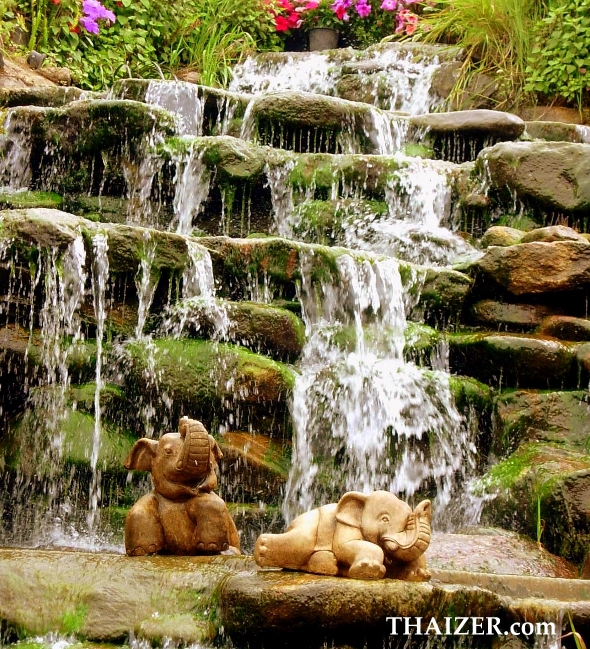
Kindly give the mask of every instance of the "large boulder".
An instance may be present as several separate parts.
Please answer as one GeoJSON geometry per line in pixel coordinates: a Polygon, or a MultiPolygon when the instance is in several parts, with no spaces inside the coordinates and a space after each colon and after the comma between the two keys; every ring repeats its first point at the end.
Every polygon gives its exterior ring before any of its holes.
{"type": "Polygon", "coordinates": [[[578,376],[575,349],[561,342],[517,334],[454,334],[449,336],[449,362],[452,371],[474,377],[481,381],[504,387],[539,388],[576,388],[578,383],[578,376]]]}
{"type": "Polygon", "coordinates": [[[586,450],[590,436],[590,396],[586,390],[553,392],[526,390],[504,391],[495,400],[495,421],[492,450],[496,455],[503,456],[514,450],[522,443],[529,441],[549,442],[561,445],[567,449],[586,450]]]}
{"type": "Polygon", "coordinates": [[[523,533],[540,542],[551,552],[578,564],[584,562],[590,542],[590,455],[566,450],[554,444],[530,442],[523,445],[509,457],[491,468],[479,482],[481,493],[496,496],[484,502],[482,520],[488,524],[497,525],[523,533]]]}
{"type": "Polygon", "coordinates": [[[557,308],[539,304],[508,303],[489,299],[479,301],[471,305],[469,315],[471,321],[475,324],[491,329],[514,331],[526,331],[531,330],[539,325],[556,311],[557,308]]]}
{"type": "Polygon", "coordinates": [[[549,336],[568,341],[590,341],[590,320],[583,318],[579,318],[555,315],[545,318],[541,323],[537,331],[541,335],[549,336]]]}
{"type": "Polygon", "coordinates": [[[510,246],[520,243],[525,233],[521,230],[505,226],[491,226],[484,234],[481,240],[481,244],[482,248],[486,248],[490,246],[510,246]]]}
{"type": "Polygon", "coordinates": [[[127,388],[132,399],[139,403],[147,403],[156,410],[154,422],[164,427],[175,427],[180,416],[191,415],[200,419],[213,434],[230,429],[250,429],[281,437],[290,435],[290,420],[287,407],[295,379],[294,371],[287,366],[237,346],[200,340],[180,339],[163,339],[152,342],[133,342],[126,346],[122,364],[127,388]]]}
{"type": "Polygon", "coordinates": [[[301,319],[289,310],[266,304],[245,301],[235,302],[218,301],[214,304],[200,298],[191,298],[180,302],[168,310],[161,331],[162,335],[187,335],[200,338],[215,338],[239,344],[259,353],[263,353],[277,359],[294,361],[301,353],[305,339],[305,326],[301,319]]]}
{"type": "Polygon", "coordinates": [[[498,140],[513,140],[517,138],[524,132],[525,124],[522,119],[512,114],[499,111],[483,109],[479,110],[469,110],[427,114],[410,117],[410,123],[415,126],[428,129],[430,133],[438,135],[450,133],[467,137],[481,135],[498,140]]]}
{"type": "Polygon", "coordinates": [[[590,244],[585,241],[575,241],[535,242],[504,247],[494,246],[486,249],[485,254],[473,264],[472,268],[493,280],[498,285],[510,293],[517,296],[545,294],[579,290],[590,284],[590,244]]]}
{"type": "Polygon", "coordinates": [[[514,194],[522,201],[553,211],[568,212],[584,212],[590,208],[590,177],[587,172],[590,167],[590,144],[554,142],[502,142],[480,153],[480,161],[484,162],[493,187],[501,191],[506,189],[511,202],[514,194]]]}

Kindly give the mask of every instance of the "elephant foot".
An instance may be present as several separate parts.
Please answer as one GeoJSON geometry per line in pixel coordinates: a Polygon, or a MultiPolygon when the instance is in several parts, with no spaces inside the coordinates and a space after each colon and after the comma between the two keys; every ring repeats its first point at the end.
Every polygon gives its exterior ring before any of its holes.
{"type": "Polygon", "coordinates": [[[131,549],[126,552],[128,556],[144,556],[156,554],[160,548],[158,548],[154,543],[146,547],[142,546],[136,546],[135,548],[131,549]]]}
{"type": "Polygon", "coordinates": [[[325,575],[330,575],[334,576],[338,574],[338,569],[337,560],[333,552],[325,550],[327,551],[317,551],[311,556],[307,563],[302,569],[308,572],[325,575]]]}
{"type": "MultiPolygon", "coordinates": [[[[290,544],[285,537],[288,535],[278,534],[263,534],[257,539],[254,552],[254,556],[257,563],[263,567],[286,567],[293,568],[291,560],[292,556],[290,544]]],[[[301,564],[295,568],[299,568],[301,564]]]]}
{"type": "Polygon", "coordinates": [[[214,552],[219,553],[225,551],[230,547],[228,543],[224,542],[220,544],[216,542],[211,542],[207,543],[201,542],[197,542],[197,550],[204,552],[214,552]]]}
{"type": "Polygon", "coordinates": [[[384,577],[386,573],[386,568],[382,563],[374,559],[366,558],[361,558],[353,563],[349,569],[348,573],[348,577],[358,579],[380,579],[384,577]]]}

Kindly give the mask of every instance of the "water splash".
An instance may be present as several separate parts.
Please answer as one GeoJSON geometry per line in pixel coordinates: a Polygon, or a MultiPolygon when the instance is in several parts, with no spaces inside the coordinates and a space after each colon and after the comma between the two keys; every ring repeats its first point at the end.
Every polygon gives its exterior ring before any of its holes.
{"type": "Polygon", "coordinates": [[[337,277],[331,282],[313,282],[313,256],[303,254],[300,296],[307,335],[294,390],[292,412],[295,434],[293,463],[287,486],[283,510],[287,520],[314,506],[336,500],[347,490],[371,491],[382,488],[410,497],[417,492],[436,489],[435,512],[440,512],[450,501],[456,477],[475,448],[452,397],[447,374],[422,370],[403,359],[405,316],[409,292],[402,284],[397,262],[392,259],[357,259],[345,253],[337,259],[337,277]]]}
{"type": "Polygon", "coordinates": [[[94,312],[96,320],[96,360],[94,410],[94,431],[90,464],[92,475],[89,493],[89,509],[87,517],[87,522],[90,536],[92,542],[95,536],[99,515],[98,505],[101,497],[101,471],[98,467],[98,461],[101,445],[101,410],[100,397],[102,386],[103,339],[106,316],[106,291],[109,273],[108,250],[108,239],[103,233],[97,233],[92,239],[93,258],[92,263],[92,283],[94,312]]]}

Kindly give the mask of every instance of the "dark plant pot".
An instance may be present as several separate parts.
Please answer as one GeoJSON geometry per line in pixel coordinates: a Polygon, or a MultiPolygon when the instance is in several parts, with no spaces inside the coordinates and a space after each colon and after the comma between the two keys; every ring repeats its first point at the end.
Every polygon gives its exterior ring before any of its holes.
{"type": "Polygon", "coordinates": [[[310,51],[317,51],[333,49],[337,48],[338,44],[339,34],[337,30],[329,28],[314,28],[309,31],[309,47],[310,51]]]}

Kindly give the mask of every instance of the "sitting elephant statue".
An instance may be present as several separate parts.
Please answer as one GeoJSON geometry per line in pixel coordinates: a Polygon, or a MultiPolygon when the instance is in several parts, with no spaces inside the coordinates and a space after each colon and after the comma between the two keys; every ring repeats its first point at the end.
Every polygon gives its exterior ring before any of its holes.
{"type": "Polygon", "coordinates": [[[151,472],[154,485],[154,490],[140,498],[128,513],[125,524],[125,545],[127,554],[134,556],[161,553],[180,555],[218,554],[224,551],[240,553],[240,545],[237,530],[224,501],[213,492],[217,485],[217,462],[223,455],[214,439],[199,421],[183,417],[179,423],[179,433],[165,433],[159,441],[146,438],[139,439],[132,448],[124,464],[126,468],[151,472]]]}
{"type": "Polygon", "coordinates": [[[427,500],[422,501],[414,511],[404,502],[388,491],[376,491],[368,495],[357,492],[347,492],[337,504],[329,504],[303,514],[295,519],[284,534],[262,534],[256,541],[254,556],[258,565],[279,567],[326,575],[337,575],[360,579],[379,579],[386,576],[411,581],[427,581],[430,577],[423,554],[430,543],[431,502],[427,500]]]}

